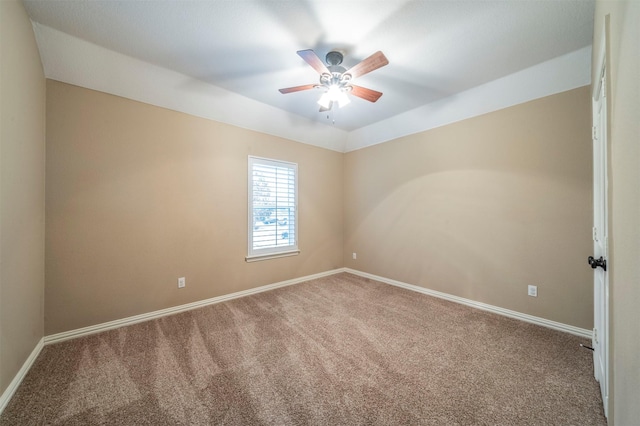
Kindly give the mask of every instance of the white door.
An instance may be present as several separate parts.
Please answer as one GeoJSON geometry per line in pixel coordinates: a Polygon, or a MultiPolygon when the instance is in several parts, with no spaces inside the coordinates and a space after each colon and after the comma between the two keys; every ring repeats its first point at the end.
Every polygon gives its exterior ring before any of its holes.
{"type": "Polygon", "coordinates": [[[600,386],[604,406],[605,416],[608,416],[608,323],[609,315],[608,311],[609,301],[607,261],[608,212],[607,201],[607,114],[605,69],[603,64],[600,75],[598,86],[594,92],[593,107],[593,195],[594,202],[593,229],[593,239],[594,255],[588,259],[594,271],[594,330],[593,337],[594,375],[600,386]]]}

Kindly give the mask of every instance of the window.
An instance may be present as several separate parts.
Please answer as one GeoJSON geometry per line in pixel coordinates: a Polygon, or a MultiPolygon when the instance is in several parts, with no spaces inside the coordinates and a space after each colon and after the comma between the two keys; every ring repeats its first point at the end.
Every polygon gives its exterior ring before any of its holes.
{"type": "Polygon", "coordinates": [[[297,164],[249,156],[248,163],[248,252],[247,261],[253,261],[298,254],[297,233],[297,164]]]}

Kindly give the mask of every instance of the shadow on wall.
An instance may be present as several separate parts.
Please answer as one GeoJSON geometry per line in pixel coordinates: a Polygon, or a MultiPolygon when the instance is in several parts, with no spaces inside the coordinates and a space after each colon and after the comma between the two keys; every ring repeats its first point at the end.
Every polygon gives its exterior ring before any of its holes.
{"type": "MultiPolygon", "coordinates": [[[[428,174],[399,185],[358,216],[357,225],[347,237],[345,247],[358,247],[359,254],[356,269],[474,300],[508,308],[516,303],[518,311],[534,314],[527,305],[531,301],[523,290],[527,284],[541,285],[542,296],[570,306],[576,298],[575,289],[590,279],[587,273],[575,274],[586,257],[589,246],[587,213],[577,219],[571,206],[580,205],[591,196],[586,189],[553,177],[503,171],[479,170],[452,170],[428,174]]],[[[580,315],[579,325],[589,329],[592,314],[587,307],[580,315]]],[[[559,322],[576,323],[572,319],[555,317],[559,322]]]]}

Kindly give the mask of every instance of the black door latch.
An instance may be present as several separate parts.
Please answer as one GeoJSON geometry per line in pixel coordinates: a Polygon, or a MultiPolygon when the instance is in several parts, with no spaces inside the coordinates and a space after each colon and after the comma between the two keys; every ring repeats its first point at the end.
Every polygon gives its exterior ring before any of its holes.
{"type": "Polygon", "coordinates": [[[596,259],[592,256],[588,256],[588,262],[592,269],[596,269],[598,267],[602,267],[605,272],[607,269],[606,261],[602,256],[598,259],[596,259]]]}

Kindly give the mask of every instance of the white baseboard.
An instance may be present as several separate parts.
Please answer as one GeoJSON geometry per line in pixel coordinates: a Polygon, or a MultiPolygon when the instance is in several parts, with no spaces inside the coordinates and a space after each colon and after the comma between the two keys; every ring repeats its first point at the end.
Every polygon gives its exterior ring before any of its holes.
{"type": "Polygon", "coordinates": [[[344,272],[344,268],[332,270],[297,278],[229,294],[173,307],[138,315],[95,325],[50,335],[44,337],[44,344],[46,345],[60,342],[105,331],[146,321],[218,303],[291,285],[339,273],[344,272]]]}
{"type": "Polygon", "coordinates": [[[44,345],[44,338],[41,338],[12,381],[0,397],[0,414],[2,413],[13,396],[15,392],[39,355],[44,345]]]}
{"type": "Polygon", "coordinates": [[[51,335],[44,337],[44,344],[51,344],[142,322],[182,312],[217,303],[267,291],[343,272],[347,272],[367,278],[421,293],[513,318],[582,337],[592,339],[592,331],[530,315],[456,296],[371,274],[348,268],[339,268],[320,273],[297,278],[225,295],[160,310],[121,319],[51,335]]]}
{"type": "Polygon", "coordinates": [[[522,313],[456,296],[445,293],[398,281],[355,270],[348,268],[344,268],[344,271],[356,275],[385,283],[435,297],[498,314],[504,316],[539,325],[548,328],[568,333],[591,340],[592,338],[592,330],[585,329],[522,313]]]}

